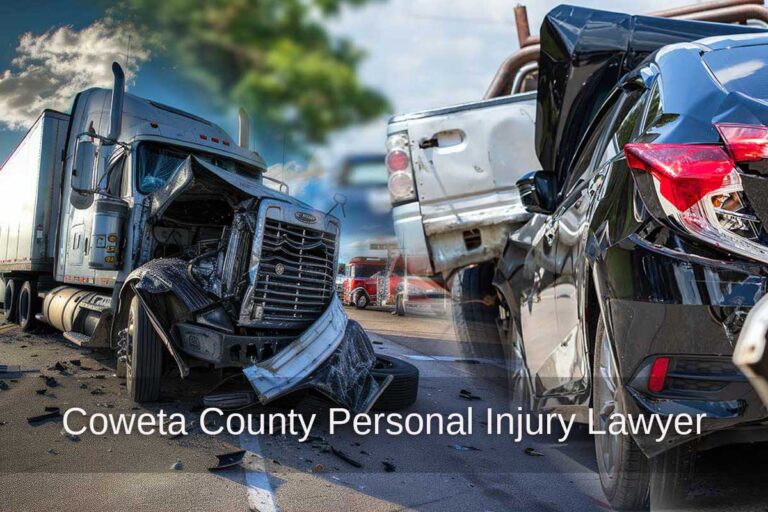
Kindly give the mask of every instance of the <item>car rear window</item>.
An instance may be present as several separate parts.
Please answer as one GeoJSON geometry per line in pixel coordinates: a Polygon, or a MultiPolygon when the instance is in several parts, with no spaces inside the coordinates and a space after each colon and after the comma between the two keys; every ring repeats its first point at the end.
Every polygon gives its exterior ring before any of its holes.
{"type": "Polygon", "coordinates": [[[712,51],[704,55],[704,60],[723,87],[730,92],[739,92],[752,97],[763,99],[768,98],[768,45],[757,45],[712,51]]]}

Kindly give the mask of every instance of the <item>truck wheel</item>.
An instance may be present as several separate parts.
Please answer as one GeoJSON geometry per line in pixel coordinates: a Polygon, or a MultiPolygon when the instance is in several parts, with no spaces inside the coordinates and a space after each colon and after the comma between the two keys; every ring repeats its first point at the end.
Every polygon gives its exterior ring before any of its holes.
{"type": "Polygon", "coordinates": [[[458,271],[452,282],[451,288],[452,312],[454,327],[461,349],[465,357],[476,358],[487,358],[504,359],[503,347],[501,341],[496,322],[498,315],[498,300],[495,289],[492,284],[494,266],[491,262],[464,268],[458,271]]]}
{"type": "Polygon", "coordinates": [[[384,355],[376,354],[376,363],[371,372],[375,377],[385,377],[389,375],[393,375],[392,381],[373,406],[374,410],[391,411],[400,410],[408,407],[416,401],[419,381],[419,371],[415,366],[396,358],[384,355]]]}
{"type": "Polygon", "coordinates": [[[126,370],[127,388],[129,395],[134,401],[139,403],[156,401],[159,397],[162,371],[162,362],[163,350],[162,343],[153,327],[145,310],[138,297],[134,296],[131,301],[126,332],[127,348],[129,352],[126,359],[126,370]]]}
{"type": "Polygon", "coordinates": [[[3,311],[6,321],[10,323],[17,323],[18,301],[18,295],[21,285],[21,281],[17,279],[7,279],[5,289],[3,304],[3,311]]]}
{"type": "Polygon", "coordinates": [[[20,330],[24,332],[29,332],[34,330],[37,326],[37,322],[35,315],[40,309],[39,298],[37,297],[36,284],[30,281],[25,281],[19,293],[17,314],[20,330]]]}
{"type": "Polygon", "coordinates": [[[365,309],[369,304],[370,300],[365,292],[360,291],[356,295],[354,301],[355,307],[358,309],[365,309]]]}
{"type": "MultiPolygon", "coordinates": [[[[649,461],[629,435],[594,435],[599,478],[605,495],[612,507],[617,510],[637,510],[645,508],[649,490],[649,461]]],[[[623,393],[621,391],[621,381],[607,334],[600,316],[596,335],[593,371],[593,423],[599,430],[606,431],[610,416],[615,413],[624,414],[626,410],[623,393]]]]}

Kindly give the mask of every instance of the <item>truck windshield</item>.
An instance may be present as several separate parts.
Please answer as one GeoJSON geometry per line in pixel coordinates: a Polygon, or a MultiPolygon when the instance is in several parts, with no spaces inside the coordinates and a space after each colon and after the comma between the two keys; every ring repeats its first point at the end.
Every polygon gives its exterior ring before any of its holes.
{"type": "Polygon", "coordinates": [[[350,277],[357,278],[366,278],[371,277],[375,274],[383,269],[382,266],[376,265],[355,265],[351,267],[350,277]]]}
{"type": "Polygon", "coordinates": [[[240,176],[252,178],[258,178],[260,169],[235,160],[208,153],[192,151],[186,149],[169,145],[145,142],[139,145],[136,158],[138,185],[139,190],[143,193],[148,194],[163,186],[168,179],[178,167],[188,156],[192,155],[240,176]]]}

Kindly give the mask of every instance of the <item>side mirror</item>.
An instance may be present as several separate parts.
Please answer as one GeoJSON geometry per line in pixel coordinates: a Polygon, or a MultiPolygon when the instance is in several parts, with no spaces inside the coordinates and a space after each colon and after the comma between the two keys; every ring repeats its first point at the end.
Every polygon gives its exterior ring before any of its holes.
{"type": "Polygon", "coordinates": [[[71,180],[70,204],[77,209],[86,209],[90,207],[94,200],[94,192],[92,189],[93,173],[94,165],[97,155],[97,149],[95,144],[89,139],[79,140],[76,148],[71,180]]]}
{"type": "Polygon", "coordinates": [[[528,212],[535,213],[549,214],[555,211],[556,205],[556,195],[555,176],[554,172],[548,171],[534,171],[523,175],[516,183],[520,193],[521,201],[528,212]]]}

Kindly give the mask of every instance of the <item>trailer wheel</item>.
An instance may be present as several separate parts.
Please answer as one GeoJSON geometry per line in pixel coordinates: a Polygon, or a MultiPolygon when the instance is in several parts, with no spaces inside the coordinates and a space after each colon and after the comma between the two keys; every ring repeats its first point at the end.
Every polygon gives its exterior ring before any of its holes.
{"type": "Polygon", "coordinates": [[[392,381],[373,406],[374,410],[391,411],[400,410],[408,407],[416,401],[419,382],[419,370],[411,364],[396,358],[376,353],[376,363],[371,372],[375,377],[385,377],[389,375],[393,375],[392,381]]]}
{"type": "Polygon", "coordinates": [[[126,344],[128,352],[126,359],[126,371],[127,387],[129,395],[134,401],[139,403],[156,401],[159,397],[162,372],[163,345],[151,323],[142,303],[136,295],[132,297],[126,330],[126,344]]]}
{"type": "Polygon", "coordinates": [[[6,321],[10,323],[17,323],[18,314],[18,297],[19,289],[21,286],[21,281],[17,279],[7,279],[5,289],[3,304],[3,311],[6,321]]]}
{"type": "Polygon", "coordinates": [[[17,309],[17,316],[21,332],[28,332],[33,331],[38,325],[35,315],[40,309],[39,299],[37,296],[36,283],[29,281],[25,281],[19,293],[17,309]]]}
{"type": "Polygon", "coordinates": [[[454,327],[463,355],[470,358],[490,358],[504,360],[503,346],[496,322],[499,314],[498,298],[492,282],[494,271],[494,263],[483,263],[478,265],[464,268],[458,271],[452,282],[451,287],[452,312],[454,327]]]}
{"type": "Polygon", "coordinates": [[[364,291],[360,291],[355,295],[354,302],[356,309],[364,309],[368,306],[370,301],[368,296],[364,291]]]}

